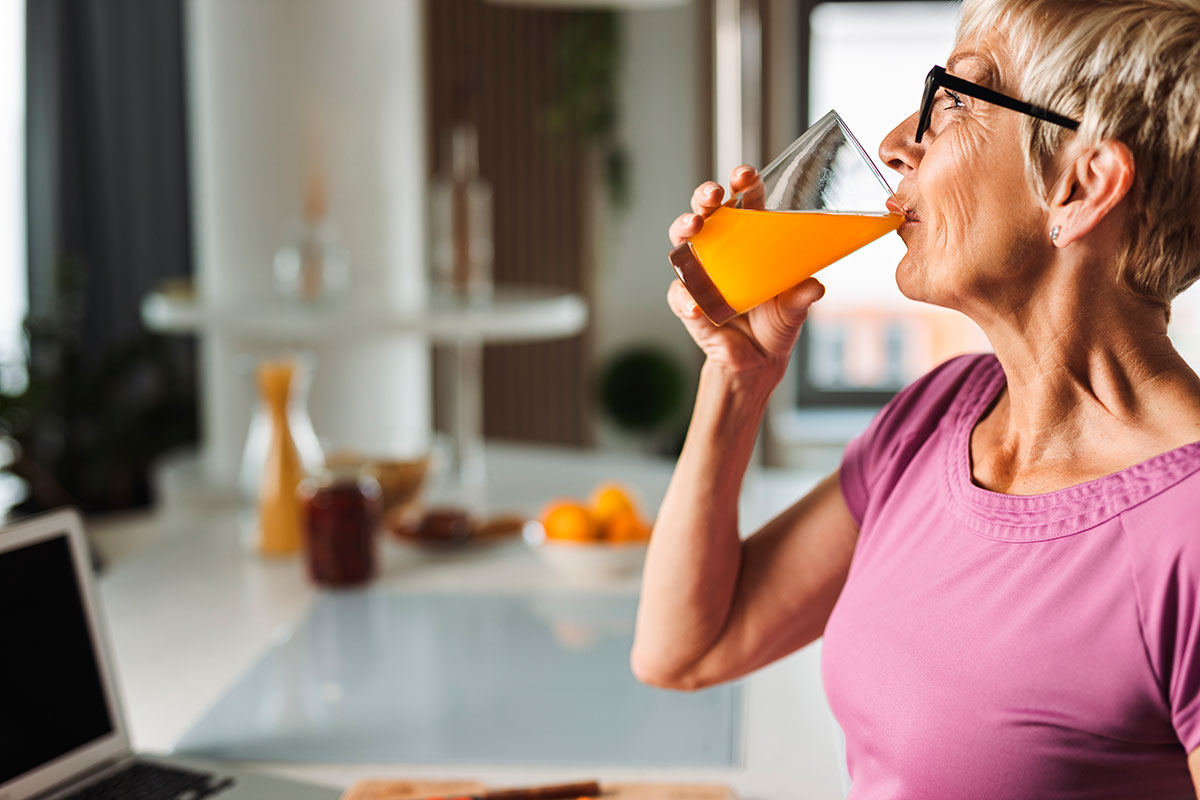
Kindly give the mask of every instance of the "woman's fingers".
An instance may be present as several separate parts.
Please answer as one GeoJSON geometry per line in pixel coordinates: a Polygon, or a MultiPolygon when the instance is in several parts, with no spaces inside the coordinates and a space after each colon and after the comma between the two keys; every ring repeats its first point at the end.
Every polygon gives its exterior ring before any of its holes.
{"type": "Polygon", "coordinates": [[[742,194],[742,208],[762,210],[764,208],[765,194],[764,185],[760,178],[757,178],[742,194]]]}
{"type": "Polygon", "coordinates": [[[730,177],[730,184],[732,189],[735,193],[747,189],[758,178],[757,171],[750,165],[743,164],[731,170],[730,177]]]}
{"type": "Polygon", "coordinates": [[[685,213],[676,218],[669,228],[669,237],[673,246],[677,246],[687,238],[696,235],[702,229],[703,219],[699,214],[685,213]]]}
{"type": "Polygon", "coordinates": [[[701,313],[691,296],[684,287],[681,281],[677,279],[669,286],[667,299],[669,306],[674,314],[684,320],[695,319],[701,316],[701,313]]]}
{"type": "Polygon", "coordinates": [[[696,188],[692,196],[690,205],[693,212],[705,218],[719,208],[724,196],[724,189],[714,181],[706,181],[696,188]]]}
{"type": "Polygon", "coordinates": [[[765,192],[761,177],[754,168],[748,165],[742,165],[732,170],[730,179],[732,191],[742,193],[741,204],[742,208],[763,209],[765,192]]]}
{"type": "Polygon", "coordinates": [[[697,187],[694,191],[690,201],[692,213],[682,215],[675,220],[670,227],[668,233],[673,246],[677,246],[685,239],[699,233],[703,223],[703,219],[720,208],[724,195],[724,189],[714,181],[706,181],[697,187]]]}

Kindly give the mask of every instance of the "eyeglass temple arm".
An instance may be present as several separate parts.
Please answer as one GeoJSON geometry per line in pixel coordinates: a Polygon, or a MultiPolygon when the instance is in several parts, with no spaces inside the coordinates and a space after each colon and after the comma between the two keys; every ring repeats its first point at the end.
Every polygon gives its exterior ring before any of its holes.
{"type": "Polygon", "coordinates": [[[1062,126],[1074,131],[1078,129],[1079,122],[1044,108],[1017,100],[1008,96],[950,74],[942,70],[938,76],[939,83],[947,88],[959,91],[982,100],[1062,126]]]}

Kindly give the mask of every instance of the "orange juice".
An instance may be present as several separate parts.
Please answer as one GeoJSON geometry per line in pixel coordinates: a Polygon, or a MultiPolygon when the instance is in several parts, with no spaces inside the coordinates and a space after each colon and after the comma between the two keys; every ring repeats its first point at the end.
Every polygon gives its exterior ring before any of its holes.
{"type": "Polygon", "coordinates": [[[905,217],[887,212],[765,211],[724,206],[705,219],[701,232],[672,251],[670,258],[684,284],[706,316],[718,325],[801,282],[821,269],[898,227],[905,217]]]}

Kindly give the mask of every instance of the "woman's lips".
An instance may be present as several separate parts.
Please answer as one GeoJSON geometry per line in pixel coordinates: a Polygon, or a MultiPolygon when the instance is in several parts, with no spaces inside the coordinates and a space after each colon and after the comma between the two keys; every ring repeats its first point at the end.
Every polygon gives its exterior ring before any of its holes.
{"type": "Polygon", "coordinates": [[[919,222],[919,218],[913,210],[906,208],[897,200],[893,197],[889,197],[885,204],[890,212],[905,216],[905,223],[912,222],[919,222]]]}

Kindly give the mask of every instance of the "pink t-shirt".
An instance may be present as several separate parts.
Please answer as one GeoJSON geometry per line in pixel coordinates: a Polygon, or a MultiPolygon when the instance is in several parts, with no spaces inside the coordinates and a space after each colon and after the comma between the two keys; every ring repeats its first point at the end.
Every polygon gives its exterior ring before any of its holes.
{"type": "Polygon", "coordinates": [[[1113,475],[1041,496],[1012,496],[985,491],[970,480],[969,432],[1005,385],[1005,375],[994,355],[954,358],[900,393],[846,450],[841,473],[844,497],[861,531],[847,581],[827,626],[823,646],[823,674],[829,701],[845,733],[852,797],[860,800],[968,798],[1195,798],[1185,756],[1200,745],[1200,442],[1175,449],[1113,475]]]}

